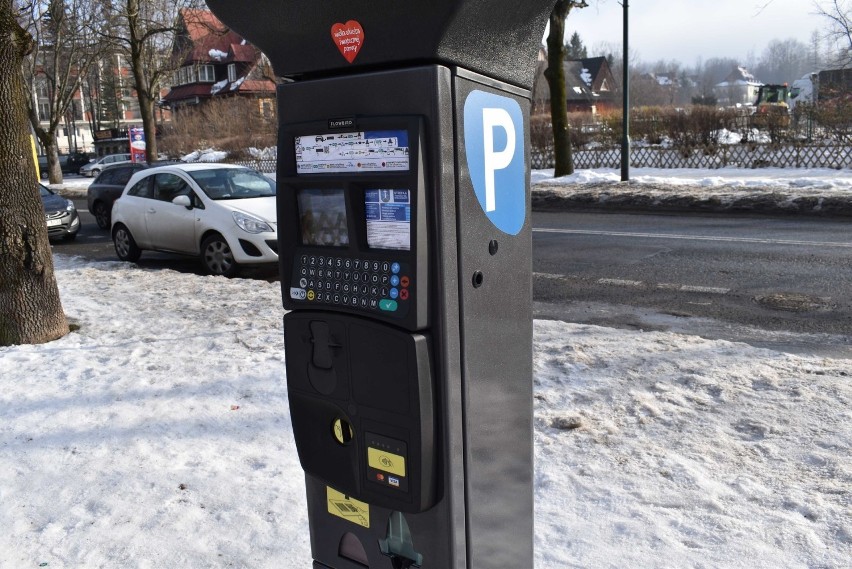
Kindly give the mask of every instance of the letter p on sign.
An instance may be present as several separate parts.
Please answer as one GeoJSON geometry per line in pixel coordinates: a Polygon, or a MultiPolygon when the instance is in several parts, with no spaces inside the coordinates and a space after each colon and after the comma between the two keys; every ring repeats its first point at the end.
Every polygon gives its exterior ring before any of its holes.
{"type": "Polygon", "coordinates": [[[526,212],[526,172],[524,142],[523,114],[519,105],[514,99],[474,89],[465,99],[464,112],[464,147],[471,180],[478,202],[487,216],[498,229],[511,235],[517,235],[524,225],[526,212]]]}
{"type": "Polygon", "coordinates": [[[512,162],[515,151],[515,127],[509,114],[504,108],[482,108],[485,179],[486,213],[496,210],[495,187],[495,171],[507,168],[512,162]],[[506,144],[504,150],[497,152],[494,146],[494,128],[502,128],[506,134],[506,144]]]}

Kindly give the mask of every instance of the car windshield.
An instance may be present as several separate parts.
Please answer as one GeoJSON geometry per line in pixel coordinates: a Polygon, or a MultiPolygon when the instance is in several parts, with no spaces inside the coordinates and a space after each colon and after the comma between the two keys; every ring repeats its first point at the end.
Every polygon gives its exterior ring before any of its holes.
{"type": "Polygon", "coordinates": [[[220,168],[216,169],[189,171],[190,175],[205,193],[208,197],[214,200],[240,199],[276,196],[276,187],[274,182],[256,171],[245,168],[220,168]]]}
{"type": "Polygon", "coordinates": [[[39,186],[40,196],[43,198],[49,196],[53,194],[54,193],[44,186],[39,184],[39,186]]]}

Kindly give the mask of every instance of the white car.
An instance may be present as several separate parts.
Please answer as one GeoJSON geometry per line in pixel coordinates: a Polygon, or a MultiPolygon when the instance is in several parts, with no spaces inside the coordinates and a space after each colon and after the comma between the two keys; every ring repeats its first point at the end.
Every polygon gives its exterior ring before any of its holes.
{"type": "Polygon", "coordinates": [[[113,206],[111,232],[116,252],[120,260],[136,262],[144,249],[199,256],[204,268],[211,274],[229,276],[236,274],[240,265],[278,263],[277,244],[276,185],[272,180],[249,168],[224,164],[179,164],[141,170],[132,176],[113,206]]]}

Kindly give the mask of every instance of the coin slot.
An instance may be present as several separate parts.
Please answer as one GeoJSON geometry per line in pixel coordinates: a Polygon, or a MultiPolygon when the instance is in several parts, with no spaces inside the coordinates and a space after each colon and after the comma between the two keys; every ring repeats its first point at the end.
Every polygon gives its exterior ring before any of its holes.
{"type": "Polygon", "coordinates": [[[354,437],[354,431],[350,423],[342,419],[338,418],[333,422],[332,429],[332,433],[335,439],[339,444],[344,446],[349,445],[354,437]]]}

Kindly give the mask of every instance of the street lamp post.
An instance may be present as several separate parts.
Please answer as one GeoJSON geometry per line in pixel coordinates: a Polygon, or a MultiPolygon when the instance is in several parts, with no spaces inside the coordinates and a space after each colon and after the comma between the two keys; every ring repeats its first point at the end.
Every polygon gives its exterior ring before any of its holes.
{"type": "Polygon", "coordinates": [[[623,0],[622,4],[623,6],[623,120],[621,154],[621,181],[625,182],[630,180],[630,143],[629,120],[630,113],[629,98],[629,79],[628,52],[629,54],[628,33],[628,0],[623,0]]]}

